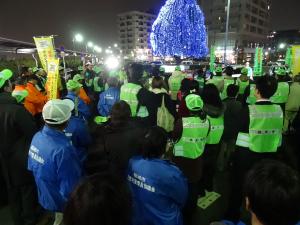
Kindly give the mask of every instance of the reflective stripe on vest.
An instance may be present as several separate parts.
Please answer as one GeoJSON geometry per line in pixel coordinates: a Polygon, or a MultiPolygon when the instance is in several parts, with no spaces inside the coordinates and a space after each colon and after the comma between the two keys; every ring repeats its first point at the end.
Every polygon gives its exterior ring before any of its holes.
{"type": "Polygon", "coordinates": [[[133,117],[136,117],[137,113],[138,102],[137,95],[140,90],[142,87],[139,85],[137,85],[132,83],[129,83],[125,84],[121,87],[120,100],[122,100],[126,102],[130,105],[131,111],[133,117]]]}
{"type": "Polygon", "coordinates": [[[278,87],[276,92],[271,98],[272,103],[278,104],[282,104],[287,102],[288,101],[289,93],[289,84],[286,82],[279,82],[278,85],[278,87]]]}
{"type": "Polygon", "coordinates": [[[175,144],[173,152],[174,156],[178,157],[182,157],[186,158],[195,159],[199,157],[203,154],[209,129],[209,121],[207,120],[203,121],[198,117],[190,117],[186,118],[182,119],[183,124],[183,129],[182,136],[178,143],[176,144],[175,144]]]}
{"type": "Polygon", "coordinates": [[[218,144],[220,141],[222,137],[224,130],[224,117],[222,116],[218,118],[213,118],[208,116],[208,118],[210,122],[210,131],[207,140],[207,144],[218,144]]]}
{"type": "Polygon", "coordinates": [[[253,105],[249,107],[250,117],[249,134],[239,133],[236,145],[243,147],[249,147],[250,150],[257,153],[265,153],[276,152],[279,145],[281,145],[282,138],[283,118],[283,113],[279,105],[253,105]]]}

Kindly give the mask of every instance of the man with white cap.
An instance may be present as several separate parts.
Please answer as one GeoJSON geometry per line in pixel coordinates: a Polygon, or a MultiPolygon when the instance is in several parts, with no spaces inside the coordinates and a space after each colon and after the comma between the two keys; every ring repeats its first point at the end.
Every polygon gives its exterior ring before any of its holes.
{"type": "MultiPolygon", "coordinates": [[[[5,180],[6,186],[12,218],[15,225],[32,225],[37,223],[38,215],[38,206],[36,188],[32,174],[27,169],[27,159],[29,146],[32,138],[37,130],[35,123],[31,115],[20,102],[22,102],[21,97],[15,98],[11,95],[12,87],[10,80],[14,74],[8,68],[0,72],[0,144],[0,164],[5,180]]],[[[19,96],[23,93],[14,93],[19,96]]],[[[23,95],[27,95],[24,92],[23,95]]]]}
{"type": "Polygon", "coordinates": [[[65,135],[63,131],[66,127],[74,109],[74,103],[68,99],[62,100],[57,99],[47,102],[43,109],[43,118],[46,124],[43,129],[34,136],[29,152],[28,165],[28,169],[32,171],[38,188],[39,202],[43,208],[56,213],[54,225],[58,225],[62,223],[62,212],[71,192],[78,183],[82,175],[82,170],[81,165],[76,153],[76,149],[72,145],[69,139],[65,135]]]}

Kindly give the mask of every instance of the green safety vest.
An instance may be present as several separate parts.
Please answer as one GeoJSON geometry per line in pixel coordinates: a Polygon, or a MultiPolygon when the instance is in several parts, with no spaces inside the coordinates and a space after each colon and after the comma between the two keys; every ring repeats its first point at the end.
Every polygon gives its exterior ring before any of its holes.
{"type": "Polygon", "coordinates": [[[99,81],[100,77],[95,77],[93,83],[95,93],[96,92],[100,92],[104,89],[99,85],[99,81]]]}
{"type": "Polygon", "coordinates": [[[281,145],[283,124],[283,113],[281,107],[278,105],[253,105],[249,107],[250,117],[249,134],[239,133],[236,145],[249,148],[252,151],[258,153],[272,153],[277,152],[277,148],[281,145]]]}
{"type": "Polygon", "coordinates": [[[257,100],[255,96],[255,84],[251,84],[250,87],[250,94],[247,99],[247,103],[251,105],[254,105],[255,104],[257,100]]]}
{"type": "Polygon", "coordinates": [[[289,84],[286,82],[279,82],[278,85],[278,87],[276,92],[271,98],[272,103],[278,104],[282,104],[287,102],[288,101],[289,93],[289,84]]]}
{"type": "Polygon", "coordinates": [[[87,79],[85,82],[87,87],[92,87],[93,83],[93,79],[87,79]]]}
{"type": "Polygon", "coordinates": [[[234,84],[235,84],[235,80],[228,79],[224,79],[224,87],[223,92],[222,92],[220,97],[221,97],[222,100],[226,99],[228,97],[227,94],[227,89],[229,85],[234,84]]]}
{"type": "Polygon", "coordinates": [[[249,84],[249,81],[240,81],[239,79],[239,94],[242,95],[244,94],[246,89],[249,84]]]}
{"type": "Polygon", "coordinates": [[[199,157],[204,153],[204,149],[206,144],[207,137],[209,132],[209,121],[207,120],[203,121],[198,117],[188,117],[182,119],[183,127],[182,137],[181,138],[177,144],[175,144],[173,151],[174,156],[178,157],[182,157],[186,158],[195,159],[199,157]]]}
{"type": "Polygon", "coordinates": [[[220,141],[222,137],[224,130],[224,116],[219,117],[217,118],[213,118],[209,116],[208,117],[208,118],[210,122],[210,132],[207,139],[207,144],[219,144],[220,141]]]}
{"type": "Polygon", "coordinates": [[[173,75],[170,77],[168,83],[169,81],[169,89],[171,93],[171,96],[172,100],[177,100],[177,95],[181,87],[181,83],[184,78],[185,77],[181,74],[179,75],[173,75]]]}
{"type": "Polygon", "coordinates": [[[126,102],[130,105],[131,112],[133,117],[135,117],[137,116],[138,102],[137,95],[139,91],[140,91],[142,87],[139,85],[131,83],[127,83],[127,84],[122,85],[120,95],[120,100],[122,100],[126,102]]]}

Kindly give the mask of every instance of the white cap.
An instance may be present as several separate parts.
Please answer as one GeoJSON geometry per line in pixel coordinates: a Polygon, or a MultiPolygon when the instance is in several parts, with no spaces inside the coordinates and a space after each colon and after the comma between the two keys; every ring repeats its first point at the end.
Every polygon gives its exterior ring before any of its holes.
{"type": "Polygon", "coordinates": [[[43,109],[43,113],[42,111],[44,121],[49,124],[62,124],[69,120],[72,114],[73,109],[74,109],[74,102],[68,99],[62,100],[58,99],[54,99],[47,102],[43,109]]]}

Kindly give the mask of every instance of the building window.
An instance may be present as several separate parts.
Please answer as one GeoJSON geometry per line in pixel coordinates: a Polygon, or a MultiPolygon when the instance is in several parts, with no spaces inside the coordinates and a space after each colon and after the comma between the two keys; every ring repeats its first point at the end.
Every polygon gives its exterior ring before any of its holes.
{"type": "Polygon", "coordinates": [[[254,24],[257,22],[257,18],[255,17],[251,17],[251,23],[255,23],[254,24]]]}
{"type": "Polygon", "coordinates": [[[257,30],[258,34],[262,34],[263,32],[261,28],[258,28],[257,30]]]}
{"type": "Polygon", "coordinates": [[[127,16],[128,21],[130,19],[132,19],[132,16],[127,16]]]}
{"type": "Polygon", "coordinates": [[[256,33],[256,27],[252,26],[250,26],[250,32],[255,33],[256,33]]]}
{"type": "Polygon", "coordinates": [[[264,21],[263,20],[259,20],[259,22],[258,22],[260,26],[264,26],[264,21]]]}
{"type": "Polygon", "coordinates": [[[250,4],[247,3],[246,5],[246,9],[250,10],[251,8],[250,4]]]}
{"type": "Polygon", "coordinates": [[[125,26],[125,23],[121,23],[120,26],[125,26]]]}
{"type": "Polygon", "coordinates": [[[132,25],[132,22],[127,22],[128,27],[130,25],[132,25]]]}
{"type": "Polygon", "coordinates": [[[266,18],[266,13],[263,11],[259,11],[259,15],[264,18],[265,16],[266,18]]]}
{"type": "Polygon", "coordinates": [[[254,7],[252,7],[252,13],[257,14],[258,14],[258,8],[254,7]]]}

